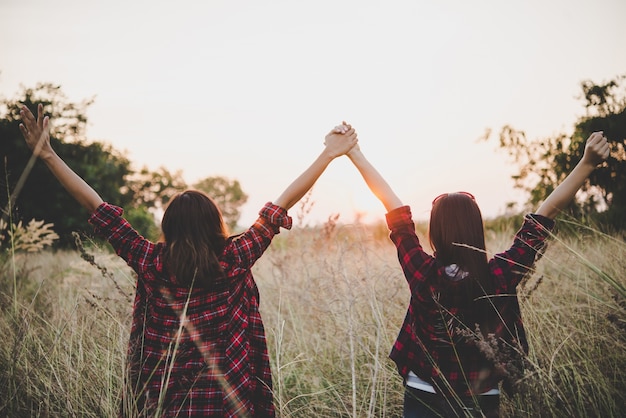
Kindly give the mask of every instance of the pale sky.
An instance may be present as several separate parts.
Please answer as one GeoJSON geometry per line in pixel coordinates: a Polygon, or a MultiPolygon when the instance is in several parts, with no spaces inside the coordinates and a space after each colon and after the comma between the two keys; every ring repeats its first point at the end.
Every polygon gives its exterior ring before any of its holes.
{"type": "MultiPolygon", "coordinates": [[[[405,203],[412,206],[415,219],[427,219],[433,196],[462,189],[473,193],[487,218],[503,213],[506,203],[524,197],[512,188],[510,177],[516,168],[496,146],[496,134],[507,123],[534,139],[572,131],[576,119],[584,113],[579,87],[582,80],[605,82],[626,73],[626,0],[535,0],[514,2],[489,0],[397,1],[338,0],[296,1],[168,1],[0,0],[0,95],[14,99],[24,86],[33,87],[39,82],[57,83],[72,102],[96,97],[88,112],[87,138],[107,142],[126,154],[137,168],[181,170],[188,184],[215,175],[239,180],[248,197],[240,224],[248,226],[264,203],[273,199],[322,152],[325,133],[345,119],[358,130],[360,147],[405,203]],[[492,141],[476,143],[488,127],[493,129],[492,141]]],[[[312,196],[315,205],[304,221],[313,225],[338,212],[342,222],[353,222],[356,213],[366,213],[365,221],[383,219],[384,206],[373,197],[346,156],[335,160],[315,185],[312,196]]]]}

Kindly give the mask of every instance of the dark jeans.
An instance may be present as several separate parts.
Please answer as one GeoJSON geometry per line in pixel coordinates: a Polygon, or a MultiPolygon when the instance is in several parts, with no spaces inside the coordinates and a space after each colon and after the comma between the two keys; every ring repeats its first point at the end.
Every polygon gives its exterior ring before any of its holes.
{"type": "Polygon", "coordinates": [[[452,399],[448,401],[440,395],[427,392],[407,386],[405,390],[403,418],[469,417],[480,417],[495,418],[499,417],[499,395],[487,395],[477,396],[476,399],[471,398],[467,399],[452,399]]]}

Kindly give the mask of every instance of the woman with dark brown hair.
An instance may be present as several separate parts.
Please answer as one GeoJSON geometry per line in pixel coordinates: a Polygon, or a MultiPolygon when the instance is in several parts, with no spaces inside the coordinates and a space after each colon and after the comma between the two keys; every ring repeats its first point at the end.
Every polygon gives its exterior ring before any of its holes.
{"type": "Polygon", "coordinates": [[[125,416],[192,417],[271,417],[275,415],[273,403],[271,374],[263,324],[259,311],[259,293],[251,272],[251,267],[267,248],[280,227],[291,228],[291,219],[286,212],[310,189],[332,160],[344,154],[357,143],[356,133],[352,129],[339,132],[335,130],[326,135],[325,148],[318,157],[273,203],[269,202],[262,208],[256,221],[247,231],[235,237],[229,237],[218,206],[204,193],[192,190],[185,191],[174,197],[165,211],[162,222],[162,240],[154,244],[138,234],[124,218],[122,209],[103,201],[96,191],[66,165],[50,146],[48,118],[43,116],[43,107],[39,104],[37,119],[26,107],[22,108],[20,129],[30,149],[41,159],[70,194],[91,213],[89,221],[138,275],[129,348],[128,375],[126,393],[120,413],[125,416]]]}
{"type": "MultiPolygon", "coordinates": [[[[479,348],[487,343],[502,353],[513,354],[527,352],[528,346],[521,319],[516,287],[538,259],[554,224],[554,219],[572,200],[589,175],[609,154],[609,146],[602,132],[595,132],[588,138],[582,159],[568,176],[548,197],[534,214],[528,214],[511,247],[506,251],[488,259],[485,248],[484,228],[480,210],[473,196],[469,192],[446,193],[433,199],[428,238],[435,253],[431,255],[424,251],[417,236],[410,209],[402,203],[384,179],[365,157],[357,144],[348,154],[370,188],[388,211],[386,217],[391,239],[397,248],[398,258],[409,286],[411,298],[404,322],[390,355],[405,383],[404,417],[498,416],[500,383],[507,390],[509,372],[499,357],[479,348]]],[[[352,128],[344,122],[343,130],[348,131],[352,128]]]]}

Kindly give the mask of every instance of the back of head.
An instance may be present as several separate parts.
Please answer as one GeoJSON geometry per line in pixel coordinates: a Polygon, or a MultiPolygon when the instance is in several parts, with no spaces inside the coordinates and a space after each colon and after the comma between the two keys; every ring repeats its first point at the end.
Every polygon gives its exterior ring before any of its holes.
{"type": "Polygon", "coordinates": [[[168,272],[176,278],[178,284],[189,285],[195,280],[196,285],[207,285],[223,275],[218,258],[223,250],[228,234],[220,210],[212,199],[202,191],[188,190],[174,196],[169,203],[163,217],[161,226],[165,243],[164,264],[168,272]]]}
{"type": "Polygon", "coordinates": [[[486,261],[484,231],[483,222],[480,210],[474,199],[471,195],[463,193],[453,193],[439,196],[433,203],[429,228],[429,237],[431,245],[436,252],[436,258],[446,265],[455,263],[470,273],[481,273],[480,269],[473,271],[477,260],[481,264],[486,261]]]}
{"type": "Polygon", "coordinates": [[[433,203],[430,220],[429,231],[430,244],[435,251],[435,256],[440,263],[446,266],[455,264],[462,270],[468,273],[469,281],[463,286],[467,292],[466,297],[479,297],[492,290],[489,274],[482,215],[473,195],[461,192],[447,194],[439,196],[433,203]]]}

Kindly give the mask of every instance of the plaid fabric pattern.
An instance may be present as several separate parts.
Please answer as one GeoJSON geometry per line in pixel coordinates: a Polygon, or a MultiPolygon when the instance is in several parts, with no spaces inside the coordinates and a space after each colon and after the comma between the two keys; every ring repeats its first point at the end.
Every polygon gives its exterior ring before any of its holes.
{"type": "Polygon", "coordinates": [[[129,346],[128,382],[134,395],[134,400],[124,399],[121,414],[125,416],[131,415],[173,417],[273,417],[275,413],[273,404],[271,372],[263,325],[259,310],[259,293],[250,269],[267,248],[280,227],[291,228],[291,219],[283,208],[267,203],[259,213],[259,218],[247,231],[235,237],[231,237],[219,259],[226,276],[226,280],[211,288],[190,288],[177,286],[164,271],[162,260],[163,243],[153,243],[138,234],[124,218],[122,209],[104,202],[88,220],[138,275],[129,346]]]}
{"type": "MultiPolygon", "coordinates": [[[[397,248],[398,257],[411,292],[410,303],[402,326],[389,356],[396,364],[400,374],[405,380],[410,369],[423,380],[431,382],[436,391],[445,395],[471,396],[496,388],[501,377],[493,371],[493,363],[489,363],[474,344],[463,343],[451,333],[451,323],[458,311],[458,307],[438,305],[439,280],[445,273],[445,267],[424,251],[416,234],[410,208],[406,206],[390,211],[386,216],[391,239],[397,248]]],[[[488,262],[497,297],[491,299],[501,318],[494,333],[500,340],[512,345],[521,346],[525,352],[528,348],[515,287],[531,269],[554,225],[554,221],[539,215],[529,214],[514,239],[512,246],[505,252],[496,255],[488,262]]]]}

